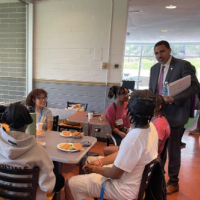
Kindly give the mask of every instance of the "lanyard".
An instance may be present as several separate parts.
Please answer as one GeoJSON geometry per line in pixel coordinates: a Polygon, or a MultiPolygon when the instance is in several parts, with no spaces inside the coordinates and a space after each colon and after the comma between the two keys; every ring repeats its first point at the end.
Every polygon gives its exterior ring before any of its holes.
{"type": "Polygon", "coordinates": [[[38,124],[40,122],[43,110],[43,108],[41,108],[40,114],[38,120],[38,124]]]}
{"type": "MultiPolygon", "coordinates": [[[[116,115],[117,108],[115,103],[113,103],[114,108],[115,112],[115,118],[117,122],[117,113],[116,115]]],[[[123,110],[124,112],[124,107],[123,110]]]]}
{"type": "Polygon", "coordinates": [[[104,184],[102,184],[100,196],[100,200],[103,200],[104,192],[105,188],[104,184]]]}

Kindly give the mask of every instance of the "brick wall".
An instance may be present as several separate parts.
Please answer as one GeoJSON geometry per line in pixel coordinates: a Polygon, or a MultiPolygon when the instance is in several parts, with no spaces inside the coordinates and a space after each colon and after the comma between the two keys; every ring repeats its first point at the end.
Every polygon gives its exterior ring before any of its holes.
{"type": "Polygon", "coordinates": [[[19,2],[20,3],[0,3],[0,101],[5,101],[13,99],[16,99],[20,97],[25,96],[26,86],[26,8],[23,3],[19,2]]]}
{"type": "Polygon", "coordinates": [[[104,112],[106,107],[114,101],[106,97],[107,86],[96,86],[94,82],[106,82],[106,70],[101,69],[102,62],[108,62],[108,83],[121,83],[122,77],[122,66],[124,53],[127,19],[127,10],[128,0],[113,0],[113,18],[112,15],[112,7],[111,0],[48,0],[44,1],[36,1],[34,5],[34,79],[44,79],[34,81],[34,88],[44,88],[48,93],[48,107],[53,107],[62,108],[66,107],[66,101],[81,102],[88,102],[88,111],[93,110],[97,112],[104,112]],[[65,83],[45,82],[45,79],[61,80],[68,81],[73,81],[73,84],[65,83]],[[95,53],[96,49],[101,49],[102,53],[102,60],[95,60],[95,53]],[[91,85],[81,85],[79,81],[91,82],[91,85]],[[114,70],[114,64],[119,64],[119,68],[114,70]],[[111,19],[112,21],[112,26],[111,39],[110,37],[111,19]],[[110,58],[108,61],[109,55],[109,46],[110,42],[110,58]]]}
{"type": "Polygon", "coordinates": [[[106,77],[107,70],[102,70],[101,68],[102,62],[108,62],[108,82],[113,83],[120,83],[122,79],[122,68],[125,42],[127,18],[127,4],[128,0],[114,0],[111,40],[110,53],[110,60],[108,60],[109,55],[110,33],[112,14],[112,7],[111,0],[48,0],[44,1],[36,1],[34,9],[34,18],[35,22],[34,27],[34,79],[48,79],[74,81],[99,82],[106,82],[106,77]],[[103,55],[100,60],[95,60],[95,51],[99,48],[103,55]],[[114,64],[119,64],[119,68],[114,70],[114,64]]]}

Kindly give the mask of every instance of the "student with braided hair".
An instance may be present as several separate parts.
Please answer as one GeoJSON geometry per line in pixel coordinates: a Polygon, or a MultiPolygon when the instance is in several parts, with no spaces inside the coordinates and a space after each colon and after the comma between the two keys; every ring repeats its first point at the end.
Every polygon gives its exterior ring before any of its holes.
{"type": "MultiPolygon", "coordinates": [[[[154,115],[151,121],[154,125],[157,131],[158,135],[158,156],[159,158],[162,152],[166,141],[170,134],[170,128],[168,123],[165,117],[164,116],[165,105],[164,98],[160,95],[153,95],[153,93],[150,94],[155,97],[155,106],[154,115]]],[[[109,146],[104,148],[104,155],[107,156],[116,152],[120,149],[119,148],[118,146],[109,146]]],[[[139,90],[137,91],[143,92],[143,90],[139,90]]]]}
{"type": "Polygon", "coordinates": [[[112,130],[112,134],[116,141],[118,146],[119,146],[122,140],[126,135],[130,127],[130,120],[128,116],[127,118],[127,112],[126,108],[128,103],[128,93],[129,93],[127,88],[122,86],[112,86],[109,91],[108,96],[108,98],[112,99],[112,98],[116,99],[114,103],[107,107],[109,108],[106,109],[105,116],[106,118],[109,122],[111,126],[112,130]]]}
{"type": "Polygon", "coordinates": [[[158,133],[158,154],[159,158],[161,154],[162,153],[165,143],[170,134],[170,128],[168,123],[165,117],[164,118],[165,103],[164,98],[160,95],[156,95],[156,101],[155,105],[154,116],[151,121],[154,125],[158,133]]]}

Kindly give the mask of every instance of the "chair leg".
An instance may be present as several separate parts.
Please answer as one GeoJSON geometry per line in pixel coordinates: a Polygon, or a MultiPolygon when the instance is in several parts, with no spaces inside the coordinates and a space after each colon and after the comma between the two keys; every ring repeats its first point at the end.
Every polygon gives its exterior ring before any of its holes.
{"type": "Polygon", "coordinates": [[[107,138],[107,146],[109,146],[110,142],[109,138],[107,138]]]}

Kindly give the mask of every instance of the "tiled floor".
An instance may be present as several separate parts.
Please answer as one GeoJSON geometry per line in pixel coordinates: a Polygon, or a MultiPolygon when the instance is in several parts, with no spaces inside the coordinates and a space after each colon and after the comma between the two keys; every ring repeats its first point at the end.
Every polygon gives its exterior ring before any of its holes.
{"type": "MultiPolygon", "coordinates": [[[[190,127],[189,129],[185,131],[185,133],[183,138],[183,142],[186,142],[186,148],[185,148],[181,150],[182,156],[181,168],[179,177],[180,179],[179,186],[180,184],[180,190],[179,192],[172,195],[167,196],[167,200],[200,200],[200,135],[188,135],[188,131],[192,129],[196,126],[196,122],[194,122],[190,127]]],[[[67,178],[78,174],[78,167],[75,165],[64,165],[62,170],[65,177],[67,180],[67,178]]],[[[92,151],[95,152],[99,153],[103,156],[103,149],[106,145],[107,144],[98,142],[93,148],[92,151]]],[[[61,195],[61,199],[63,200],[64,198],[64,191],[62,191],[61,195]]],[[[165,169],[167,173],[167,162],[165,168],[165,169]]],[[[166,181],[168,180],[168,177],[166,172],[166,181]]],[[[88,198],[87,200],[92,200],[92,198],[88,198]]]]}

